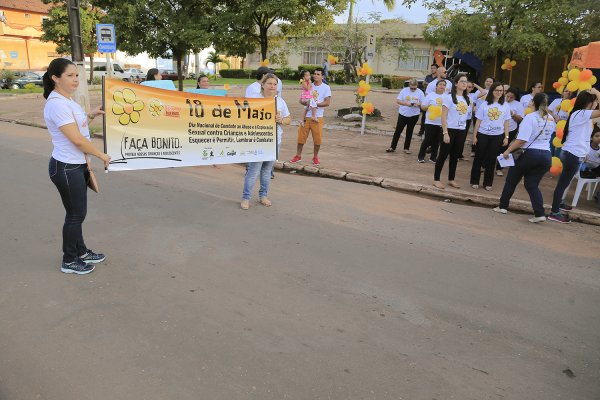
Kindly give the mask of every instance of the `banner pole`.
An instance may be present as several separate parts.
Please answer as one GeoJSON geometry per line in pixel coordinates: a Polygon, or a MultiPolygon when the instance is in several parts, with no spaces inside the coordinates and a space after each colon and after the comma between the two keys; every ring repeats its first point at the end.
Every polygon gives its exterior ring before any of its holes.
{"type": "MultiPolygon", "coordinates": [[[[276,142],[276,161],[278,160],[279,154],[279,150],[277,133],[279,125],[276,121],[275,144],[276,142]]],[[[275,115],[277,115],[278,111],[278,97],[276,94],[275,99],[275,115]]]]}
{"type": "MultiPolygon", "coordinates": [[[[103,128],[103,145],[104,153],[107,153],[106,124],[106,119],[105,98],[105,76],[102,76],[102,109],[104,112],[104,114],[102,114],[103,124],[102,122],[103,128]]],[[[108,173],[108,169],[109,168],[105,167],[105,173],[108,173]]]]}

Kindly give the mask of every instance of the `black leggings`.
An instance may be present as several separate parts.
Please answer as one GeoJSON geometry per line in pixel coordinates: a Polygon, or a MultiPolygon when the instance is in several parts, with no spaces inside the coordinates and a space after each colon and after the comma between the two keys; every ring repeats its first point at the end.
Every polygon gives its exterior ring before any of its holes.
{"type": "Polygon", "coordinates": [[[426,150],[430,145],[431,147],[430,161],[431,160],[436,162],[438,150],[441,138],[442,130],[441,126],[429,124],[425,124],[425,133],[424,140],[422,141],[418,155],[418,159],[421,160],[425,159],[426,150]]]}
{"type": "Polygon", "coordinates": [[[434,180],[439,182],[441,173],[447,157],[450,156],[448,176],[448,181],[454,181],[455,177],[459,153],[460,155],[460,145],[459,140],[461,136],[465,134],[465,130],[453,129],[448,128],[448,132],[450,139],[450,143],[445,143],[442,138],[440,141],[440,151],[435,164],[434,180]]]}
{"type": "Polygon", "coordinates": [[[410,144],[415,126],[420,115],[416,115],[411,117],[402,116],[404,115],[400,114],[399,113],[397,123],[391,145],[390,147],[395,150],[401,134],[406,126],[406,132],[404,144],[404,149],[407,150],[410,148],[410,144]]]}
{"type": "Polygon", "coordinates": [[[503,140],[503,134],[497,135],[489,135],[478,133],[477,138],[476,153],[473,161],[470,180],[470,185],[479,185],[481,174],[481,168],[484,167],[484,173],[483,186],[491,186],[493,185],[496,157],[500,154],[500,150],[503,140]]]}

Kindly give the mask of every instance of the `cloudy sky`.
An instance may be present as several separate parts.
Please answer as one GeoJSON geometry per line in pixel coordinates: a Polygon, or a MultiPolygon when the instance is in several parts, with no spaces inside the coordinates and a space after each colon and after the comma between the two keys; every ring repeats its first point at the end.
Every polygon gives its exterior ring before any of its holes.
{"type": "MultiPolygon", "coordinates": [[[[368,14],[373,11],[382,13],[382,19],[395,18],[401,17],[411,23],[423,23],[427,21],[428,10],[422,7],[420,1],[409,9],[400,5],[397,5],[393,11],[388,11],[381,0],[357,0],[355,7],[354,15],[358,17],[367,18],[368,14]]],[[[336,17],[336,22],[347,22],[347,12],[346,12],[340,16],[336,17]]],[[[396,0],[396,4],[400,4],[401,0],[396,0]]]]}

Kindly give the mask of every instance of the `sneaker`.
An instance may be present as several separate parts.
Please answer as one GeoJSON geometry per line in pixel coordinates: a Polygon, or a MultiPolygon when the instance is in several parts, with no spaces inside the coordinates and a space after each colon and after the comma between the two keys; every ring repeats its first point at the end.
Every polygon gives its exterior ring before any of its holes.
{"type": "Polygon", "coordinates": [[[297,155],[296,155],[289,161],[292,163],[296,163],[300,161],[301,161],[301,156],[297,155]]]}
{"type": "Polygon", "coordinates": [[[314,166],[319,166],[320,164],[319,159],[315,156],[314,158],[313,156],[312,162],[314,166]]]}
{"type": "Polygon", "coordinates": [[[558,212],[560,213],[553,213],[548,216],[547,219],[553,221],[561,223],[569,223],[571,222],[570,218],[566,215],[562,213],[558,212]]]}
{"type": "Polygon", "coordinates": [[[529,219],[529,222],[533,223],[537,223],[546,221],[546,217],[545,216],[541,216],[539,217],[534,217],[529,219]]]}
{"type": "Polygon", "coordinates": [[[411,154],[411,151],[407,149],[405,149],[403,150],[405,154],[411,154]]]}
{"type": "Polygon", "coordinates": [[[501,170],[497,170],[496,173],[497,176],[502,176],[504,175],[502,171],[501,170]]]}
{"type": "Polygon", "coordinates": [[[425,160],[423,159],[418,159],[418,163],[425,163],[425,160]]]}
{"type": "Polygon", "coordinates": [[[507,210],[499,207],[496,207],[492,210],[495,212],[503,214],[507,214],[508,212],[507,210]]]}
{"type": "Polygon", "coordinates": [[[561,204],[559,207],[559,211],[565,213],[567,213],[573,209],[573,207],[565,204],[561,204]]]}
{"type": "Polygon", "coordinates": [[[79,257],[79,258],[87,264],[94,264],[99,263],[105,260],[105,255],[100,253],[94,253],[92,250],[88,249],[86,254],[79,257]]]}
{"type": "Polygon", "coordinates": [[[94,270],[95,266],[88,264],[81,259],[78,258],[76,261],[68,263],[63,262],[61,266],[61,272],[66,273],[73,273],[82,275],[90,273],[94,270]]]}
{"type": "Polygon", "coordinates": [[[429,162],[435,164],[436,162],[436,160],[430,159],[429,158],[429,162]]]}

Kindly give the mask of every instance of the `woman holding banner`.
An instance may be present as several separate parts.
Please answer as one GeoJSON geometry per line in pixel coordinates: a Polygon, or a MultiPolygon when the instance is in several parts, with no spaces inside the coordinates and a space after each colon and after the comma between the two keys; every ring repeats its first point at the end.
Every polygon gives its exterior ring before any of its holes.
{"type": "MultiPolygon", "coordinates": [[[[267,207],[271,206],[271,202],[267,197],[274,161],[260,161],[258,162],[250,162],[246,171],[242,199],[240,207],[245,210],[249,209],[250,203],[251,193],[259,174],[260,176],[259,203],[267,207]]],[[[264,75],[261,84],[261,93],[263,98],[275,98],[277,111],[275,119],[277,123],[276,131],[277,139],[277,147],[279,148],[281,141],[283,130],[282,125],[289,125],[291,122],[291,117],[286,102],[281,98],[276,97],[278,93],[277,90],[278,80],[276,76],[270,72],[264,75]]]]}
{"type": "Polygon", "coordinates": [[[57,58],[52,61],[43,77],[44,96],[47,100],[44,110],[44,118],[54,146],[49,165],[49,175],[60,194],[66,214],[62,232],[63,242],[63,255],[61,271],[65,273],[86,274],[92,272],[95,264],[104,261],[105,255],[98,254],[87,248],[82,235],[82,226],[87,210],[87,183],[89,176],[87,165],[87,155],[91,154],[102,160],[106,169],[111,158],[91,145],[88,122],[104,113],[99,106],[87,114],[71,97],[79,85],[78,72],[75,64],[65,58],[57,58]]]}

